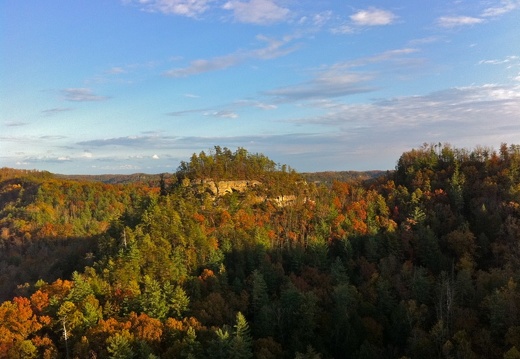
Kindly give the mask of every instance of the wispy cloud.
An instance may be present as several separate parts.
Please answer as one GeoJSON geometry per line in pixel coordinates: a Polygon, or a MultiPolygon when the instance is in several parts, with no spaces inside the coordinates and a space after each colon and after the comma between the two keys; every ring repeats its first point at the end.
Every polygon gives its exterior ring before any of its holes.
{"type": "Polygon", "coordinates": [[[295,37],[287,36],[279,40],[270,38],[263,36],[257,36],[257,39],[267,44],[267,46],[258,49],[250,50],[241,50],[234,53],[210,59],[200,59],[192,61],[189,66],[170,70],[163,73],[167,76],[177,78],[190,76],[212,71],[222,70],[230,67],[239,65],[250,59],[255,59],[268,60],[284,56],[296,50],[296,46],[290,47],[285,46],[292,41],[295,37]]]}
{"type": "Polygon", "coordinates": [[[520,8],[520,0],[501,0],[498,5],[485,8],[478,16],[443,16],[437,19],[437,25],[441,27],[448,28],[454,28],[458,27],[465,26],[475,25],[487,22],[491,18],[497,18],[510,12],[520,8]]]}
{"type": "Polygon", "coordinates": [[[507,56],[507,57],[503,59],[499,59],[483,60],[479,61],[479,64],[498,65],[505,65],[520,66],[520,56],[513,55],[511,56],[507,56]]]}
{"type": "Polygon", "coordinates": [[[124,0],[125,3],[135,4],[145,11],[154,12],[158,12],[169,15],[177,15],[189,17],[195,17],[207,11],[212,0],[124,0]]]}
{"type": "Polygon", "coordinates": [[[214,117],[221,118],[235,119],[239,117],[239,115],[233,111],[227,110],[220,110],[222,111],[217,111],[206,114],[214,117]]]}
{"type": "Polygon", "coordinates": [[[143,136],[130,136],[113,138],[101,139],[97,139],[78,142],[77,145],[89,147],[95,147],[118,146],[126,147],[147,148],[158,148],[162,147],[167,143],[175,139],[176,137],[155,135],[152,136],[148,135],[143,136]]]}
{"type": "Polygon", "coordinates": [[[214,58],[210,59],[200,59],[192,61],[188,67],[180,68],[173,69],[165,72],[164,74],[169,77],[179,78],[180,77],[187,77],[193,75],[214,71],[221,70],[237,65],[245,61],[246,57],[242,54],[238,53],[239,54],[232,54],[214,58]]]}
{"type": "Polygon", "coordinates": [[[48,109],[41,111],[43,115],[50,116],[57,114],[70,111],[73,109],[69,108],[50,108],[52,109],[48,109]]]}
{"type": "Polygon", "coordinates": [[[275,0],[251,0],[247,2],[232,0],[225,3],[222,8],[224,9],[233,11],[235,20],[239,22],[260,25],[267,25],[283,21],[287,19],[290,13],[290,10],[277,4],[275,0]]]}
{"type": "Polygon", "coordinates": [[[255,100],[241,100],[234,103],[234,105],[241,107],[253,107],[258,108],[264,110],[273,110],[277,108],[278,106],[274,104],[268,103],[263,102],[255,100]]]}
{"type": "Polygon", "coordinates": [[[62,93],[66,101],[80,102],[99,101],[103,101],[109,98],[105,96],[96,95],[91,89],[87,88],[69,88],[62,91],[62,93]]]}
{"type": "Polygon", "coordinates": [[[373,56],[340,63],[325,67],[317,71],[314,78],[304,83],[284,87],[268,91],[265,94],[272,97],[278,102],[291,102],[303,100],[312,100],[339,97],[374,91],[376,88],[368,83],[375,77],[375,72],[366,72],[359,70],[355,70],[367,65],[391,61],[402,62],[405,56],[417,52],[417,50],[412,48],[406,48],[402,49],[390,50],[373,56]]]}
{"type": "Polygon", "coordinates": [[[106,71],[106,74],[113,75],[117,75],[126,73],[128,71],[125,68],[116,66],[118,67],[113,67],[106,71]]]}
{"type": "Polygon", "coordinates": [[[434,43],[440,41],[440,38],[436,36],[428,36],[430,37],[419,38],[410,40],[408,43],[408,44],[412,46],[428,44],[434,43]]]}
{"type": "Polygon", "coordinates": [[[484,17],[495,17],[503,15],[519,8],[520,8],[520,1],[516,0],[502,0],[498,6],[491,7],[487,8],[482,12],[481,16],[484,17]]]}
{"type": "Polygon", "coordinates": [[[463,26],[473,25],[478,24],[484,22],[484,20],[480,18],[467,16],[444,16],[439,18],[438,18],[437,22],[438,26],[445,28],[453,28],[463,26]]]}
{"type": "Polygon", "coordinates": [[[516,125],[518,113],[520,113],[520,86],[502,86],[488,85],[454,88],[431,93],[423,96],[411,96],[395,98],[366,104],[344,104],[330,101],[314,104],[326,108],[328,112],[324,115],[300,120],[301,122],[341,127],[344,131],[373,131],[391,134],[406,133],[412,136],[427,137],[449,141],[460,137],[469,139],[473,136],[496,135],[507,133],[513,136],[520,136],[520,129],[516,125]],[[489,118],[495,118],[493,122],[489,122],[489,118]]]}
{"type": "Polygon", "coordinates": [[[174,111],[166,113],[166,115],[176,117],[181,117],[185,115],[193,114],[198,113],[205,113],[213,110],[206,108],[202,108],[204,109],[193,109],[177,111],[174,111]]]}
{"type": "Polygon", "coordinates": [[[368,80],[372,79],[373,75],[351,72],[340,66],[333,66],[324,71],[320,72],[315,78],[307,82],[291,86],[283,87],[265,92],[265,94],[274,98],[276,102],[280,103],[323,98],[339,97],[367,92],[376,90],[367,84],[368,80]]]}
{"type": "Polygon", "coordinates": [[[240,117],[236,110],[246,107],[252,107],[257,108],[263,110],[273,110],[278,107],[274,104],[267,103],[256,100],[240,100],[226,105],[220,106],[220,108],[205,108],[193,109],[178,111],[170,112],[165,115],[169,115],[167,116],[182,117],[188,115],[196,114],[200,114],[204,116],[210,116],[220,118],[227,118],[234,119],[240,117]]]}
{"type": "Polygon", "coordinates": [[[3,124],[4,126],[9,127],[19,127],[28,125],[28,123],[27,122],[19,121],[5,121],[3,124]]]}
{"type": "Polygon", "coordinates": [[[371,7],[367,9],[358,11],[349,17],[355,25],[360,26],[378,26],[389,25],[395,22],[397,16],[391,12],[386,10],[371,7]]]}
{"type": "Polygon", "coordinates": [[[334,13],[330,10],[326,10],[315,14],[311,14],[302,16],[297,22],[299,25],[310,26],[314,28],[320,28],[329,22],[334,17],[334,13]]]}

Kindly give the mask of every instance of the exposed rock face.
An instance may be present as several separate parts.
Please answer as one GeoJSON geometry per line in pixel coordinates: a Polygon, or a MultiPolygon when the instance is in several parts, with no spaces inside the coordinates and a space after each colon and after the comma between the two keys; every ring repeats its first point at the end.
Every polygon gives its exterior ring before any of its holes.
{"type": "Polygon", "coordinates": [[[209,192],[213,196],[221,196],[230,193],[237,192],[241,193],[253,187],[257,186],[261,184],[261,182],[254,180],[223,181],[216,182],[210,179],[206,179],[202,180],[195,180],[191,182],[191,185],[201,185],[204,191],[209,192]]]}
{"type": "MultiPolygon", "coordinates": [[[[214,198],[235,192],[242,193],[249,189],[250,189],[263,184],[260,181],[252,180],[217,181],[217,183],[211,179],[199,179],[195,180],[189,181],[183,185],[197,187],[199,193],[208,193],[214,198]]],[[[275,204],[280,207],[284,207],[293,204],[296,199],[296,195],[281,195],[271,198],[260,196],[256,196],[256,202],[272,201],[275,204]]]]}
{"type": "Polygon", "coordinates": [[[284,207],[291,204],[296,200],[296,196],[294,195],[281,195],[276,197],[271,199],[271,200],[279,206],[282,207],[284,207]]]}

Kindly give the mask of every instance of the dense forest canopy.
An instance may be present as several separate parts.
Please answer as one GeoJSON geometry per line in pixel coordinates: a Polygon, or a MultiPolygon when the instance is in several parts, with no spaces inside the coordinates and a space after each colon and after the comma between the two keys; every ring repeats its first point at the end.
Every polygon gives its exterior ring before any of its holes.
{"type": "Polygon", "coordinates": [[[394,171],[347,181],[330,180],[321,173],[319,181],[305,181],[304,176],[259,154],[219,147],[192,156],[189,162],[182,162],[174,176],[161,176],[125,184],[112,184],[58,176],[45,172],[0,169],[0,184],[0,358],[398,358],[520,358],[520,146],[502,144],[498,151],[490,148],[458,149],[446,144],[428,144],[402,154],[394,171]],[[212,197],[192,184],[201,179],[215,181],[258,181],[260,185],[212,197]],[[274,200],[291,195],[290,203],[274,200]]]}

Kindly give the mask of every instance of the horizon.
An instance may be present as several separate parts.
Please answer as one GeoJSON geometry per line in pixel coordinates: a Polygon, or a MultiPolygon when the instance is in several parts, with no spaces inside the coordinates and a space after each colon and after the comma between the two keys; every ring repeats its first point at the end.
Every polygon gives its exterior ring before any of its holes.
{"type": "Polygon", "coordinates": [[[425,143],[448,143],[457,148],[490,147],[497,150],[501,143],[517,143],[520,135],[520,0],[452,1],[445,0],[431,4],[373,1],[367,4],[324,2],[292,2],[285,0],[127,0],[76,2],[5,1],[0,4],[1,51],[4,55],[0,64],[0,167],[42,170],[64,175],[143,174],[172,173],[194,153],[211,150],[215,145],[264,154],[277,163],[287,164],[300,173],[351,171],[394,170],[400,155],[425,143]]]}

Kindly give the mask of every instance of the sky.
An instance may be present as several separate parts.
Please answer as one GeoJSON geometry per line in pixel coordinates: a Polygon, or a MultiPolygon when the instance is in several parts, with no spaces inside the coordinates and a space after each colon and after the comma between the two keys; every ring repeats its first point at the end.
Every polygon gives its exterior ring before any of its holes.
{"type": "Polygon", "coordinates": [[[491,147],[498,150],[501,143],[520,144],[520,0],[395,1],[295,0],[3,0],[0,6],[0,167],[45,170],[63,174],[144,173],[174,172],[182,161],[188,161],[192,153],[209,152],[216,146],[261,153],[300,172],[394,169],[401,154],[425,143],[448,143],[457,148],[491,147]]]}

